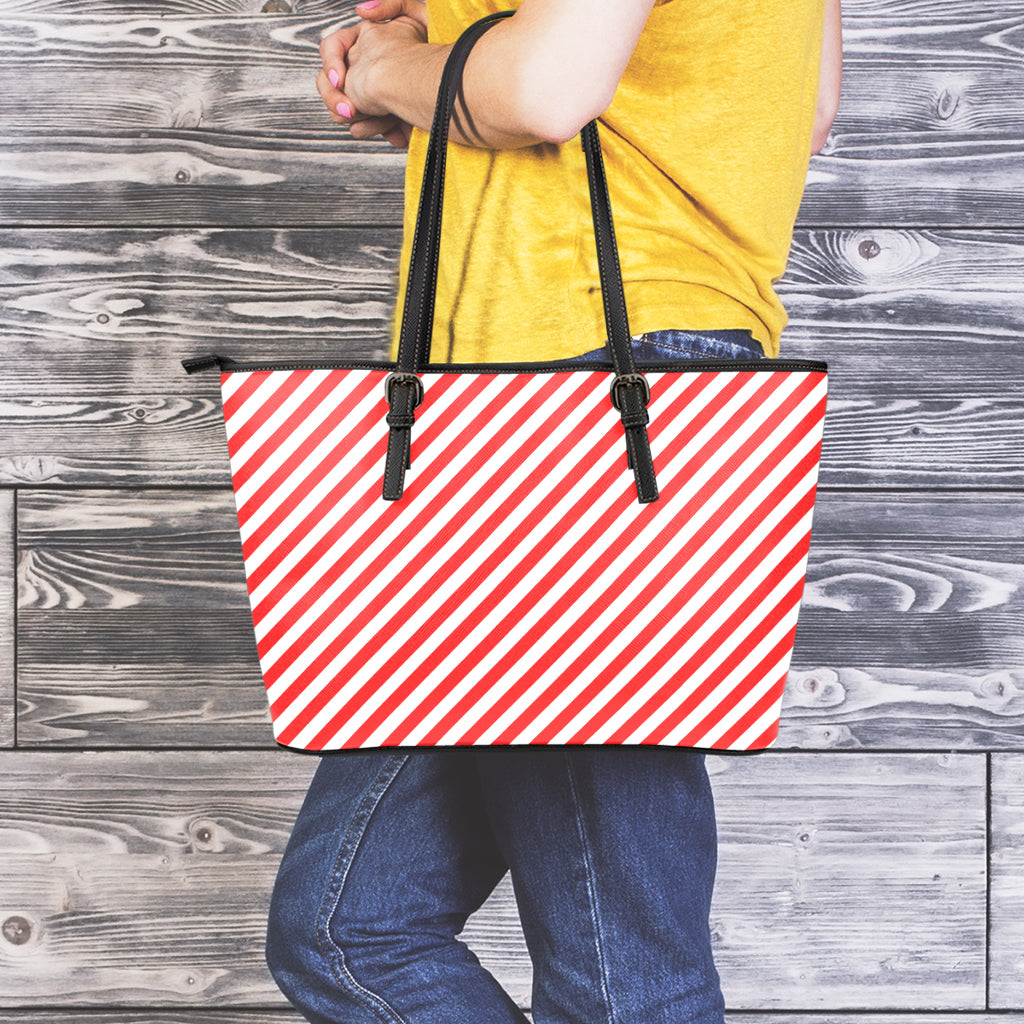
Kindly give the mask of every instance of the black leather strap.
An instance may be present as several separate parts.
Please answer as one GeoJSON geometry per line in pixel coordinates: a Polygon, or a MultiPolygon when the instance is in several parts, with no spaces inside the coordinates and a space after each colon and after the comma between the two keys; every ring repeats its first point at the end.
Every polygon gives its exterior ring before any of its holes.
{"type": "MultiPolygon", "coordinates": [[[[444,68],[429,140],[406,287],[395,374],[388,378],[389,413],[387,419],[390,429],[384,477],[384,499],[394,500],[402,496],[405,469],[410,465],[410,441],[415,409],[422,397],[422,386],[416,375],[429,363],[440,246],[448,130],[466,61],[475,42],[498,21],[515,13],[507,11],[489,15],[470,26],[453,46],[444,68]]],[[[628,463],[634,474],[639,502],[656,501],[658,493],[647,431],[649,388],[635,367],[607,185],[596,121],[584,126],[581,137],[587,165],[609,349],[615,374],[611,387],[611,399],[620,412],[625,433],[628,463]]]]}
{"type": "Polygon", "coordinates": [[[608,342],[616,375],[611,385],[611,400],[620,411],[626,438],[628,466],[633,470],[639,502],[644,503],[658,499],[658,491],[647,429],[649,418],[646,407],[651,394],[646,380],[637,372],[634,361],[622,279],[615,237],[605,171],[596,121],[591,121],[582,129],[581,139],[586,159],[608,342]]]}
{"type": "Polygon", "coordinates": [[[416,375],[429,361],[440,247],[440,234],[449,123],[466,60],[477,39],[498,21],[513,14],[509,11],[490,15],[476,22],[465,31],[453,46],[443,70],[428,146],[411,254],[399,341],[396,373],[388,378],[389,414],[389,438],[385,465],[383,493],[384,500],[398,500],[404,493],[404,470],[411,467],[411,433],[415,409],[424,391],[416,375]]]}

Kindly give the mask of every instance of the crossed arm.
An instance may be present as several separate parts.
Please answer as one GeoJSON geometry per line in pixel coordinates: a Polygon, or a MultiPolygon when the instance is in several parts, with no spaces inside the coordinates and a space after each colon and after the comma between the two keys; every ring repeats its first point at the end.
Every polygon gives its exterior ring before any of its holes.
{"type": "MultiPolygon", "coordinates": [[[[515,17],[498,23],[476,45],[464,71],[463,92],[473,112],[471,135],[465,118],[457,118],[452,127],[451,141],[467,145],[501,149],[568,140],[608,107],[655,1],[651,0],[523,0],[515,17]]],[[[316,85],[334,121],[348,125],[356,139],[382,135],[395,146],[406,146],[412,126],[429,129],[441,75],[450,47],[426,43],[426,5],[420,0],[371,0],[355,8],[363,21],[325,36],[320,45],[323,66],[316,85]]],[[[817,152],[824,143],[838,107],[841,60],[840,0],[826,0],[825,34],[812,151],[817,152]]]]}

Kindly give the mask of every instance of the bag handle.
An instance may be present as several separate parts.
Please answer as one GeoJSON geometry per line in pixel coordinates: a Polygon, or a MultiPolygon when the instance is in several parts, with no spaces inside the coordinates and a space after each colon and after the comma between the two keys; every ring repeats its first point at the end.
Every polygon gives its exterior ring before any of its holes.
{"type": "MultiPolygon", "coordinates": [[[[402,496],[405,469],[411,465],[411,434],[416,408],[423,399],[423,385],[418,375],[429,362],[439,259],[448,132],[465,65],[474,43],[498,21],[515,14],[512,10],[487,15],[469,27],[454,44],[443,70],[427,151],[421,193],[413,239],[399,341],[396,371],[387,378],[389,439],[384,478],[384,499],[396,500],[402,496]]],[[[596,121],[590,121],[580,133],[586,161],[609,350],[614,371],[610,395],[612,403],[620,412],[626,439],[628,464],[634,473],[638,499],[642,503],[657,500],[658,492],[647,432],[649,387],[635,365],[607,185],[596,121]]]]}

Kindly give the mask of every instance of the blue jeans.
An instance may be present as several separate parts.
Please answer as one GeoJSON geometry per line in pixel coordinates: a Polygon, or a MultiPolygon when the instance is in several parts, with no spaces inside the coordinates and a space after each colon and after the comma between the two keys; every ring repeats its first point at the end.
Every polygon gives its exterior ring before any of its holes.
{"type": "MultiPolygon", "coordinates": [[[[722,1024],[724,1004],[712,951],[708,919],[718,852],[712,794],[701,752],[657,747],[512,747],[350,751],[323,756],[287,845],[270,906],[267,963],[286,997],[314,1024],[521,1024],[526,1018],[458,936],[470,914],[479,908],[506,873],[510,873],[533,970],[532,1015],[537,1024],[722,1024]]],[[[748,336],[726,339],[686,332],[659,332],[634,341],[638,359],[645,360],[644,344],[664,351],[669,358],[723,356],[722,344],[739,345],[744,359],[756,356],[748,336]]]]}
{"type": "MultiPolygon", "coordinates": [[[[676,329],[659,331],[632,338],[634,358],[639,362],[654,362],[662,360],[700,359],[721,358],[738,360],[763,358],[763,348],[746,330],[689,331],[676,329]]],[[[579,361],[597,361],[609,358],[605,347],[591,351],[580,357],[579,361]]]]}

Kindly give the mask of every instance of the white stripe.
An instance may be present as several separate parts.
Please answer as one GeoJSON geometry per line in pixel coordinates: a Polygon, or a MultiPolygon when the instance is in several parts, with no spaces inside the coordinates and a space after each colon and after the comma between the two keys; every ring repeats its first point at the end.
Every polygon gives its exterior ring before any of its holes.
{"type": "MultiPolygon", "coordinates": [[[[360,674],[367,679],[384,664],[398,646],[409,641],[418,628],[472,575],[493,576],[503,564],[512,560],[529,536],[516,538],[518,524],[545,500],[543,488],[535,488],[475,550],[471,551],[457,570],[450,573],[432,593],[430,606],[417,608],[392,634],[392,646],[378,651],[360,674]]],[[[532,467],[528,460],[520,464],[500,482],[483,515],[475,517],[458,530],[451,540],[437,551],[416,575],[402,572],[387,607],[334,659],[329,671],[335,671],[379,629],[387,625],[392,609],[405,601],[451,558],[478,528],[485,517],[515,491],[532,467]]],[[[376,691],[354,723],[359,726],[393,693],[400,680],[396,680],[392,686],[386,684],[376,691]]],[[[412,674],[433,651],[434,644],[411,650],[403,667],[406,674],[412,674]]],[[[503,459],[515,453],[520,447],[521,437],[516,435],[503,445],[490,467],[497,468],[503,459]]],[[[540,438],[543,455],[559,442],[555,435],[540,438]]],[[[544,408],[545,414],[564,400],[564,394],[560,394],[544,408]]],[[[318,722],[325,723],[331,717],[326,708],[318,722]]],[[[572,414],[573,422],[584,417],[583,410],[572,414]]],[[[434,637],[443,641],[447,635],[439,633],[434,637]]],[[[534,419],[540,421],[545,417],[539,413],[534,419]]],[[[600,467],[594,467],[591,471],[595,476],[600,467]]],[[[602,423],[599,427],[603,432],[607,427],[602,423]]],[[[526,550],[533,547],[532,540],[526,550]]]]}
{"type": "MultiPolygon", "coordinates": [[[[464,684],[462,688],[463,690],[468,689],[468,685],[469,685],[476,681],[476,677],[482,674],[478,669],[474,674],[474,676],[467,681],[467,684],[464,684]]],[[[497,659],[491,658],[492,661],[497,659]]],[[[508,644],[505,645],[507,648],[508,644]]]]}
{"type": "MultiPolygon", "coordinates": [[[[446,655],[414,693],[407,696],[374,731],[366,747],[384,741],[407,717],[415,716],[418,704],[437,684],[455,685],[435,709],[415,722],[404,742],[413,743],[426,736],[515,645],[529,652],[487,700],[474,706],[445,735],[456,739],[500,696],[508,682],[527,677],[538,657],[543,657],[552,637],[560,637],[633,560],[645,561],[643,579],[648,580],[676,556],[687,536],[714,515],[718,506],[714,499],[705,503],[686,525],[678,540],[671,540],[659,555],[645,556],[649,543],[711,476],[721,471],[742,443],[738,436],[724,436],[705,466],[689,479],[669,507],[667,503],[649,521],[587,588],[580,585],[582,577],[604,549],[604,537],[595,538],[592,555],[570,567],[535,607],[518,624],[504,628],[502,620],[536,582],[544,571],[572,546],[574,540],[604,513],[619,492],[617,487],[567,525],[563,522],[587,485],[575,481],[570,495],[548,506],[545,496],[554,481],[584,465],[584,481],[593,481],[610,467],[621,469],[622,486],[632,489],[632,475],[625,470],[622,447],[615,444],[602,464],[593,463],[589,452],[596,438],[615,426],[618,416],[610,408],[579,446],[559,461],[548,459],[557,442],[554,437],[532,438],[541,420],[565,400],[566,393],[579,385],[579,375],[567,375],[566,384],[487,461],[479,476],[470,478],[465,468],[548,378],[534,374],[521,395],[511,401],[502,395],[507,378],[497,377],[487,389],[486,403],[496,414],[472,437],[466,436],[465,423],[469,414],[455,417],[428,449],[416,455],[407,482],[421,474],[428,481],[414,509],[411,502],[392,512],[396,523],[361,550],[343,578],[335,581],[263,657],[264,672],[334,603],[360,573],[371,567],[405,524],[411,521],[432,497],[451,496],[438,516],[451,516],[450,508],[461,508],[476,492],[478,482],[497,470],[505,459],[522,447],[525,457],[501,478],[482,511],[472,517],[414,573],[404,571],[430,543],[431,531],[411,540],[399,557],[379,567],[380,571],[316,638],[312,639],[267,693],[273,702],[331,646],[352,621],[361,625],[344,649],[333,653],[332,661],[275,720],[275,735],[280,735],[295,718],[302,714],[323,686],[378,632],[390,634],[389,642],[374,653],[353,679],[344,681],[337,694],[291,742],[293,746],[307,745],[338,711],[418,628],[470,577],[480,587],[447,627],[436,631],[427,644],[411,652],[400,667],[327,742],[327,749],[344,744],[437,650],[446,655]],[[530,473],[540,472],[546,476],[473,550],[466,553],[458,566],[448,567],[429,596],[429,603],[419,608],[403,623],[391,625],[391,615],[448,562],[479,526],[530,473]],[[491,590],[502,597],[471,636],[458,637],[458,622],[462,612],[484,600],[491,590]],[[536,569],[519,581],[506,579],[551,531],[557,539],[536,569]],[[491,630],[496,631],[493,645],[476,667],[461,675],[457,673],[460,663],[474,652],[491,630]],[[360,616],[375,598],[386,592],[389,600],[372,618],[360,623],[360,616]],[[560,613],[546,633],[530,634],[542,616],[555,609],[560,613]],[[526,531],[521,525],[537,508],[544,511],[541,521],[526,531]],[[537,445],[537,453],[527,450],[537,445]]],[[[321,546],[315,565],[291,585],[291,589],[268,614],[259,632],[263,636],[294,607],[328,567],[348,550],[353,540],[379,520],[381,502],[376,502],[331,545],[323,543],[347,507],[325,511],[316,523],[301,529],[304,518],[319,507],[332,485],[330,480],[317,481],[310,496],[273,532],[257,553],[247,552],[247,572],[253,571],[270,552],[292,545],[292,549],[251,597],[256,607],[305,555],[321,546]]],[[[658,617],[672,598],[671,587],[658,595],[644,595],[633,624],[645,638],[628,666],[559,733],[559,737],[570,736],[602,705],[604,693],[612,694],[623,681],[641,672],[649,657],[701,602],[722,584],[786,511],[782,509],[771,510],[725,565],[718,567],[687,605],[670,623],[658,623],[658,617]]],[[[316,478],[314,474],[325,453],[332,452],[331,441],[344,435],[343,423],[294,469],[288,459],[328,413],[335,399],[334,395],[324,408],[308,412],[298,434],[265,461],[239,495],[240,505],[269,481],[274,480],[274,493],[256,515],[262,524],[298,482],[316,478]]],[[[635,599],[622,592],[532,687],[487,733],[495,736],[524,709],[545,685],[560,674],[635,599]]],[[[730,416],[741,410],[763,381],[758,374],[747,374],[738,392],[714,416],[698,437],[688,438],[679,454],[667,466],[657,461],[659,482],[663,488],[677,473],[693,473],[690,463],[698,448],[723,429],[730,416]]],[[[761,439],[756,451],[739,466],[730,468],[731,480],[722,487],[726,491],[773,451],[773,439],[783,436],[820,398],[825,382],[772,432],[761,439]]],[[[687,426],[697,410],[705,408],[729,382],[729,374],[717,374],[700,394],[691,394],[686,415],[666,426],[665,434],[653,444],[663,452],[687,426]]],[[[649,374],[657,399],[652,405],[653,427],[659,428],[658,413],[699,382],[694,374],[649,374]]],[[[706,636],[736,608],[772,570],[770,566],[742,581],[700,633],[706,636]]],[[[425,403],[417,415],[416,438],[474,382],[469,375],[455,382],[440,402],[425,403]]],[[[515,739],[518,743],[538,734],[586,685],[586,679],[577,680],[515,739]]],[[[693,558],[703,564],[719,547],[723,533],[743,520],[752,504],[748,502],[717,527],[715,533],[693,558]]],[[[773,683],[766,679],[722,722],[710,730],[716,736],[722,736],[773,683]]],[[[801,383],[798,374],[792,374],[758,412],[761,424],[801,383]]],[[[632,702],[634,708],[671,678],[671,665],[646,682],[632,702]]],[[[612,646],[598,653],[585,676],[593,678],[616,657],[618,648],[612,646]]],[[[680,704],[676,700],[669,709],[664,705],[629,737],[644,736],[680,704]]],[[[643,510],[633,501],[625,515],[613,524],[609,534],[621,533],[643,510]]],[[[733,648],[726,645],[702,666],[699,676],[705,680],[733,648]]],[[[258,438],[272,433],[267,423],[243,446],[246,457],[259,450],[258,438]]],[[[631,714],[625,708],[601,729],[601,735],[610,736],[631,714]]],[[[780,468],[756,490],[760,498],[772,488],[784,469],[780,468]]],[[[791,466],[818,440],[813,437],[798,446],[799,452],[787,456],[791,466]]],[[[770,727],[771,718],[761,728],[749,727],[743,735],[749,744],[770,727]]],[[[365,493],[370,482],[363,480],[353,489],[352,502],[365,493]]],[[[369,451],[376,439],[368,438],[358,446],[361,455],[369,451]]],[[[805,570],[802,564],[786,576],[798,580],[805,570]]],[[[284,404],[289,410],[300,406],[294,394],[284,404]]],[[[277,424],[288,417],[283,408],[271,418],[277,424]]],[[[579,409],[579,402],[573,412],[577,421],[588,413],[579,409]]],[[[600,392],[592,398],[606,402],[602,378],[600,392]]],[[[759,657],[749,654],[743,663],[756,664],[759,657]]],[[[356,412],[347,413],[345,423],[356,422],[356,412]]],[[[729,674],[729,681],[743,677],[739,670],[729,674]]],[[[771,630],[774,637],[783,627],[781,621],[771,630]]],[[[673,661],[677,664],[687,659],[683,651],[673,661]]],[[[682,724],[672,734],[686,735],[682,724]]],[[[352,388],[358,385],[358,374],[353,373],[352,388]]],[[[249,406],[261,392],[262,388],[243,406],[249,406]]],[[[744,429],[764,429],[748,423],[744,429]]],[[[794,487],[793,501],[802,492],[794,487]]],[[[308,393],[308,381],[299,390],[308,393]]],[[[696,642],[691,638],[685,651],[696,642]]],[[[381,471],[374,467],[377,480],[381,471]]],[[[370,401],[380,402],[378,394],[370,401]]]]}
{"type": "MultiPolygon", "coordinates": [[[[377,576],[372,589],[358,597],[355,604],[347,611],[347,619],[358,619],[365,605],[386,586],[392,588],[392,595],[388,603],[388,608],[394,607],[398,601],[405,601],[414,588],[420,586],[429,575],[479,524],[482,517],[477,516],[463,526],[452,541],[433,557],[425,570],[411,577],[405,570],[409,557],[420,552],[414,540],[403,554],[408,557],[395,559],[394,563],[377,576]]],[[[365,643],[374,630],[387,623],[388,617],[386,610],[374,620],[366,623],[363,629],[345,649],[336,656],[328,671],[332,673],[347,660],[350,655],[365,643]]],[[[435,493],[456,490],[448,478],[458,473],[458,464],[448,463],[444,472],[431,481],[418,506],[422,507],[435,493]]],[[[490,429],[477,436],[475,447],[479,447],[490,441],[494,433],[504,425],[504,417],[491,423],[490,429]]],[[[511,476],[505,482],[497,497],[504,497],[519,481],[518,476],[511,476]]],[[[420,618],[430,614],[447,594],[435,593],[430,608],[420,610],[420,618]]],[[[315,653],[319,653],[328,646],[337,633],[324,634],[321,642],[316,642],[315,653]]],[[[519,407],[531,397],[535,389],[531,387],[518,403],[506,403],[510,412],[519,407]]],[[[516,440],[514,436],[501,450],[501,455],[511,455],[515,450],[516,440]]],[[[379,545],[373,545],[364,560],[371,563],[379,545]]],[[[333,595],[326,595],[322,604],[328,604],[333,595]]],[[[363,672],[364,677],[372,674],[369,668],[363,672]]],[[[312,659],[303,657],[303,666],[312,659]]],[[[355,567],[348,577],[352,578],[356,573],[355,567]]],[[[488,514],[491,509],[484,509],[484,515],[488,514]]],[[[467,457],[473,453],[467,448],[467,457]]],[[[554,439],[549,439],[549,444],[555,443],[554,439]]],[[[498,503],[492,500],[491,507],[498,503]]],[[[375,518],[371,512],[369,519],[375,518]]]]}
{"type": "MultiPolygon", "coordinates": [[[[354,404],[353,394],[362,383],[365,375],[350,373],[343,377],[339,375],[334,390],[324,399],[303,409],[303,416],[288,435],[280,437],[274,450],[264,455],[257,465],[250,467],[251,476],[238,491],[239,506],[243,505],[270,480],[278,481],[276,491],[285,495],[294,489],[295,483],[304,477],[303,467],[310,467],[312,456],[307,456],[303,463],[294,466],[290,464],[298,451],[336,409],[345,408],[345,415],[341,422],[331,430],[328,440],[343,436],[359,418],[380,401],[381,395],[373,391],[358,404],[354,404]]],[[[254,520],[258,523],[269,514],[261,507],[254,520]]],[[[317,449],[318,453],[326,447],[322,440],[317,449]]],[[[240,454],[239,461],[243,465],[244,459],[240,454]]]]}
{"type": "MultiPolygon", "coordinates": [[[[633,594],[623,591],[615,602],[599,618],[501,719],[501,727],[507,726],[576,658],[586,653],[600,633],[631,606],[635,606],[634,631],[641,631],[657,618],[674,595],[674,589],[668,588],[656,596],[646,592],[639,603],[633,594]]],[[[578,618],[578,609],[590,607],[594,594],[618,585],[632,562],[643,555],[655,532],[664,529],[691,497],[691,488],[687,486],[670,509],[665,498],[664,516],[651,524],[651,529],[640,536],[599,578],[589,590],[578,592],[564,603],[562,619],[551,629],[556,635],[562,631],[562,621],[568,626],[578,618]]],[[[677,557],[688,536],[698,531],[719,509],[709,501],[684,526],[678,542],[667,544],[663,551],[649,560],[637,587],[641,587],[677,557]]],[[[718,530],[727,534],[741,524],[751,508],[775,483],[769,482],[757,490],[750,502],[730,517],[704,544],[680,573],[691,578],[718,552],[722,542],[718,530]]],[[[701,482],[732,456],[742,441],[732,437],[716,454],[715,466],[701,475],[701,482]]],[[[529,634],[539,612],[507,636],[498,653],[502,653],[529,634]]],[[[744,479],[760,463],[764,447],[763,443],[732,475],[744,479]]],[[[755,532],[754,539],[746,541],[731,563],[738,565],[769,527],[762,523],[760,532],[755,532]]],[[[578,694],[577,690],[554,702],[545,718],[545,725],[578,694]]],[[[688,449],[662,474],[664,479],[672,479],[672,470],[681,471],[688,467],[688,449]]],[[[734,486],[731,482],[718,492],[721,499],[730,494],[734,486]]],[[[565,590],[576,585],[578,573],[565,580],[565,590]]],[[[589,676],[596,676],[605,665],[595,663],[589,676]]],[[[493,739],[501,730],[497,727],[488,730],[488,738],[493,739]]],[[[730,570],[728,565],[713,578],[717,581],[730,570]]],[[[563,599],[563,594],[552,595],[551,604],[563,599]]],[[[616,651],[605,651],[606,660],[611,661],[616,651]]],[[[794,454],[785,468],[799,461],[794,454]]],[[[702,594],[711,592],[705,587],[702,594]]]]}

